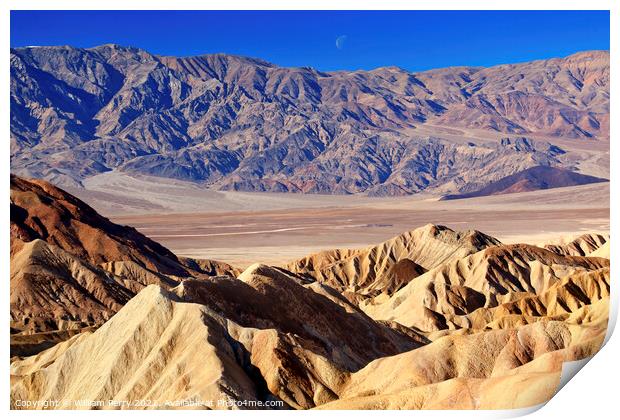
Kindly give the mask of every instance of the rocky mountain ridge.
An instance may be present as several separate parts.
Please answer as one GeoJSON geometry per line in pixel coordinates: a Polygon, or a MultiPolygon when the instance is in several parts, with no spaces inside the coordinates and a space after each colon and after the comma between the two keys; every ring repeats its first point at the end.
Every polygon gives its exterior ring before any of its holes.
{"type": "Polygon", "coordinates": [[[516,137],[532,135],[581,141],[606,140],[609,136],[609,52],[601,51],[581,52],[568,57],[484,68],[457,67],[414,73],[392,66],[366,71],[323,72],[310,68],[285,68],[257,59],[219,54],[182,58],[157,56],[136,48],[106,45],[91,48],[55,47],[16,48],[11,50],[11,164],[13,173],[50,180],[59,185],[79,186],[84,178],[109,170],[187,180],[226,190],[345,194],[402,195],[425,191],[455,193],[475,191],[496,180],[533,166],[559,166],[570,170],[579,169],[575,163],[562,158],[561,148],[529,139],[517,144],[516,137]],[[458,141],[443,135],[444,126],[453,131],[482,130],[509,135],[513,141],[504,142],[483,140],[458,141]]]}

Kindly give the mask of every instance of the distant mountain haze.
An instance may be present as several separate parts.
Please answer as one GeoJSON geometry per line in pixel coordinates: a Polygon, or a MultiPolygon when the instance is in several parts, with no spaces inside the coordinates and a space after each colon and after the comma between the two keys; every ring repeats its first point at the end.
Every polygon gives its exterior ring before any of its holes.
{"type": "Polygon", "coordinates": [[[114,170],[137,176],[146,175],[191,181],[222,190],[342,194],[403,195],[424,191],[450,195],[474,192],[503,178],[535,166],[551,166],[581,172],[580,162],[553,143],[553,139],[586,142],[609,141],[609,51],[586,51],[568,57],[490,67],[454,67],[415,73],[391,66],[368,71],[323,72],[312,68],[283,68],[258,59],[220,54],[181,58],[157,56],[136,48],[104,45],[92,48],[44,47],[11,49],[11,171],[19,175],[42,178],[63,186],[80,186],[85,178],[114,170]],[[480,130],[506,137],[503,142],[478,139],[470,130],[480,130]]]}

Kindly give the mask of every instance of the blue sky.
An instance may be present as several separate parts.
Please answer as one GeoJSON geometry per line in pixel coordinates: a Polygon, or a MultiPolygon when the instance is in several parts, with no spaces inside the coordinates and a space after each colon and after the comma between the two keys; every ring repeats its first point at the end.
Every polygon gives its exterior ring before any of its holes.
{"type": "Polygon", "coordinates": [[[609,12],[603,11],[298,11],[11,11],[11,46],[44,45],[68,45],[87,47],[108,43],[135,46],[156,54],[184,56],[221,52],[256,57],[284,66],[311,66],[321,70],[366,69],[394,65],[413,71],[456,65],[490,65],[569,55],[575,52],[590,49],[609,49],[609,12]]]}

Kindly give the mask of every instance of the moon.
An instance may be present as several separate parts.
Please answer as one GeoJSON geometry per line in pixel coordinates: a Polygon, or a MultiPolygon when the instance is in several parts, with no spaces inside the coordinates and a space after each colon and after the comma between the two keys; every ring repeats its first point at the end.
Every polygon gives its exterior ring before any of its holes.
{"type": "Polygon", "coordinates": [[[344,48],[347,37],[347,35],[341,35],[337,37],[335,42],[337,49],[341,50],[344,48]]]}

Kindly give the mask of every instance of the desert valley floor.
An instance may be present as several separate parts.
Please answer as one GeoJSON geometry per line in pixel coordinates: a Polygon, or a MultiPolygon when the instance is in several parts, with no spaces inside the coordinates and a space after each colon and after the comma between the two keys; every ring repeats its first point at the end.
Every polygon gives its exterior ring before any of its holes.
{"type": "Polygon", "coordinates": [[[434,196],[382,197],[226,192],[207,190],[191,183],[148,177],[136,178],[110,172],[94,177],[86,181],[87,189],[67,189],[115,222],[135,227],[142,233],[169,248],[178,255],[219,260],[242,267],[258,262],[269,264],[281,264],[324,249],[341,248],[360,248],[382,242],[399,234],[430,223],[446,225],[459,230],[476,229],[496,237],[504,243],[527,243],[537,245],[544,243],[568,241],[583,233],[609,233],[609,183],[604,183],[512,194],[443,201],[434,196]]]}

